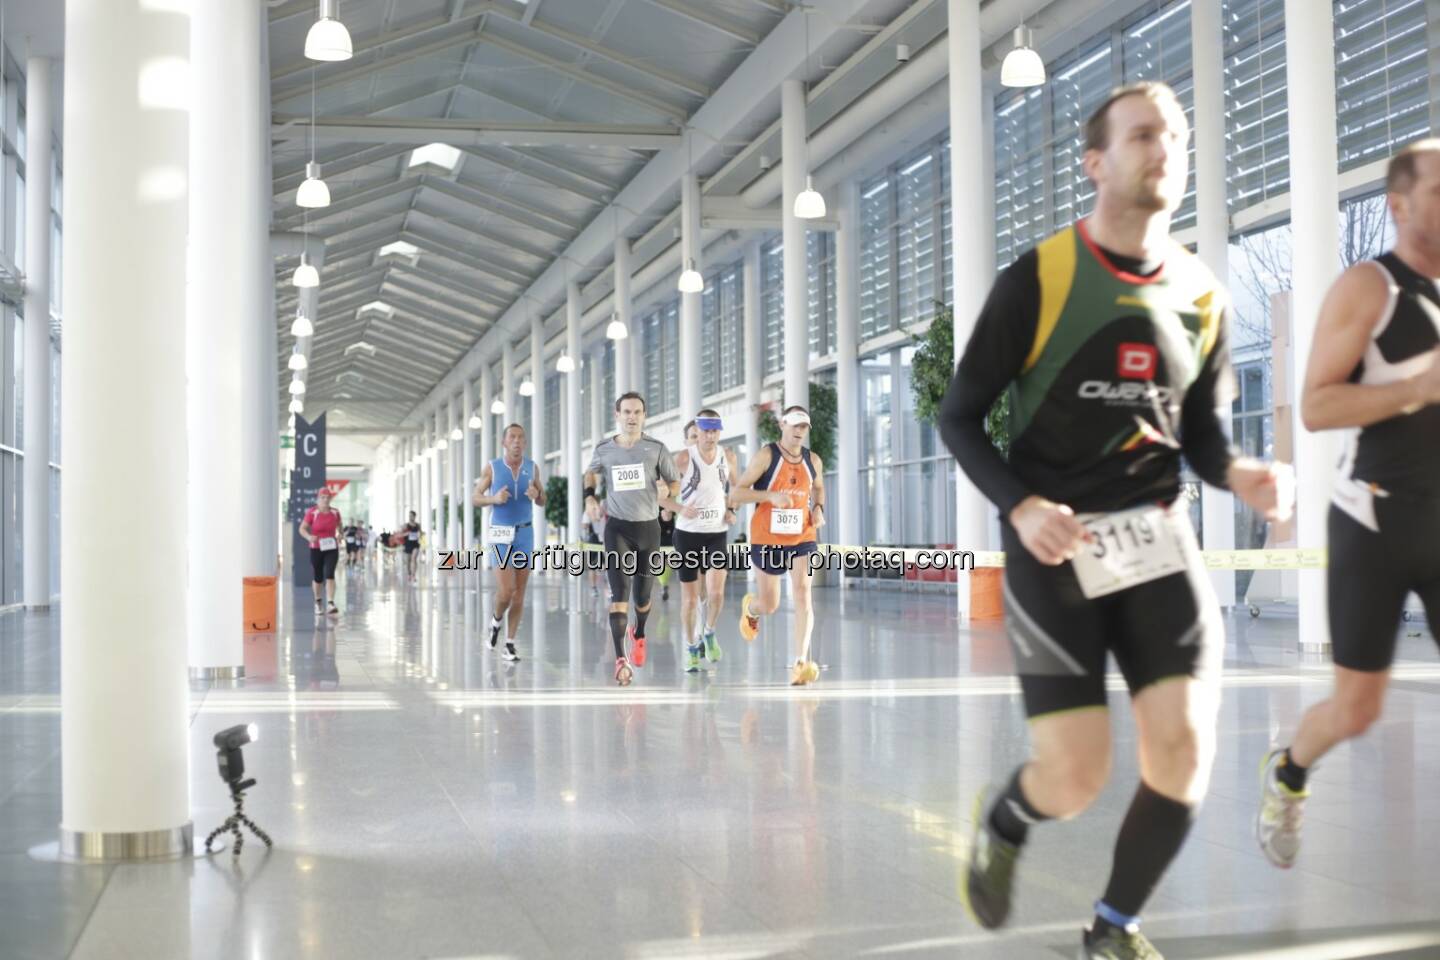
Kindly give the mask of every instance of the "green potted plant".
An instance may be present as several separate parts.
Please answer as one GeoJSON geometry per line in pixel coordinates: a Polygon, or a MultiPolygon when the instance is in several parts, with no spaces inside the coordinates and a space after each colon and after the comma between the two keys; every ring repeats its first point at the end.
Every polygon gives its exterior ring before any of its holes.
{"type": "MultiPolygon", "coordinates": [[[[544,510],[547,523],[554,529],[558,530],[568,525],[568,479],[561,476],[551,476],[546,482],[546,503],[544,510]]],[[[570,536],[578,538],[578,531],[571,531],[570,536]]]]}

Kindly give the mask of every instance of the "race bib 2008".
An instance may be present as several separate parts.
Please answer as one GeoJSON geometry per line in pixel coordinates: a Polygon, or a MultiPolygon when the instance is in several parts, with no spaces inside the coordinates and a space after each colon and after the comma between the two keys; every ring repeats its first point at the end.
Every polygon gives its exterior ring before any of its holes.
{"type": "Polygon", "coordinates": [[[616,491],[636,491],[645,489],[644,464],[636,463],[637,464],[619,465],[613,466],[611,472],[611,488],[616,491]]]}

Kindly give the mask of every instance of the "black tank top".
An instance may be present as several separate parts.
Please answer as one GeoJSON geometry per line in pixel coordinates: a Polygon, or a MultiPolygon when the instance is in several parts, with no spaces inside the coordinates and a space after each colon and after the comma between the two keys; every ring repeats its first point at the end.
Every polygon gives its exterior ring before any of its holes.
{"type": "MultiPolygon", "coordinates": [[[[1391,251],[1372,261],[1385,274],[1389,288],[1389,298],[1363,357],[1350,378],[1350,383],[1385,385],[1417,374],[1428,364],[1430,354],[1440,342],[1440,294],[1435,281],[1414,271],[1391,251]]],[[[1390,492],[1440,500],[1440,405],[1429,404],[1412,413],[1398,415],[1352,432],[1340,468],[1340,475],[1375,484],[1390,492]]]]}

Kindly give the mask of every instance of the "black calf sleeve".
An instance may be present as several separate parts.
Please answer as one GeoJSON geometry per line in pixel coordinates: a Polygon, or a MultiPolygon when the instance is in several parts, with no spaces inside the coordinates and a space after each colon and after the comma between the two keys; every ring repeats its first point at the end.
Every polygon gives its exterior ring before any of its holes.
{"type": "Polygon", "coordinates": [[[625,635],[628,622],[628,614],[624,612],[612,612],[608,615],[610,623],[615,654],[617,658],[625,656],[625,635]]]}

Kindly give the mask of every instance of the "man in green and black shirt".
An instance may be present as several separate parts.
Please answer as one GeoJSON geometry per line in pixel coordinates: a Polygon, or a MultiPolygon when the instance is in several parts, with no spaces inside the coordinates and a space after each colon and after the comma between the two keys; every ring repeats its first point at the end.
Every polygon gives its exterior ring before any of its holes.
{"type": "Polygon", "coordinates": [[[941,435],[969,477],[1000,510],[1006,562],[1004,594],[1007,626],[1030,722],[1031,755],[977,821],[965,900],[978,923],[998,928],[1008,917],[1014,868],[1030,825],[1075,816],[1091,804],[1109,778],[1111,746],[1105,682],[1107,655],[1114,656],[1130,690],[1139,738],[1141,783],[1117,839],[1111,878],[1083,940],[1082,957],[1159,958],[1139,929],[1140,910],[1183,843],[1207,785],[1213,755],[1224,627],[1179,491],[1182,456],[1207,483],[1227,489],[1271,519],[1289,510],[1289,472],[1234,455],[1222,426],[1234,391],[1228,344],[1229,298],[1205,266],[1169,237],[1171,216],[1183,197],[1187,174],[1188,125],[1172,90],[1158,83],[1117,90],[1087,123],[1084,169],[1097,191],[1092,215],[1042,242],[1000,274],[943,401],[941,435]],[[1008,462],[993,448],[983,426],[995,400],[1009,390],[1011,439],[1008,462]]]}

